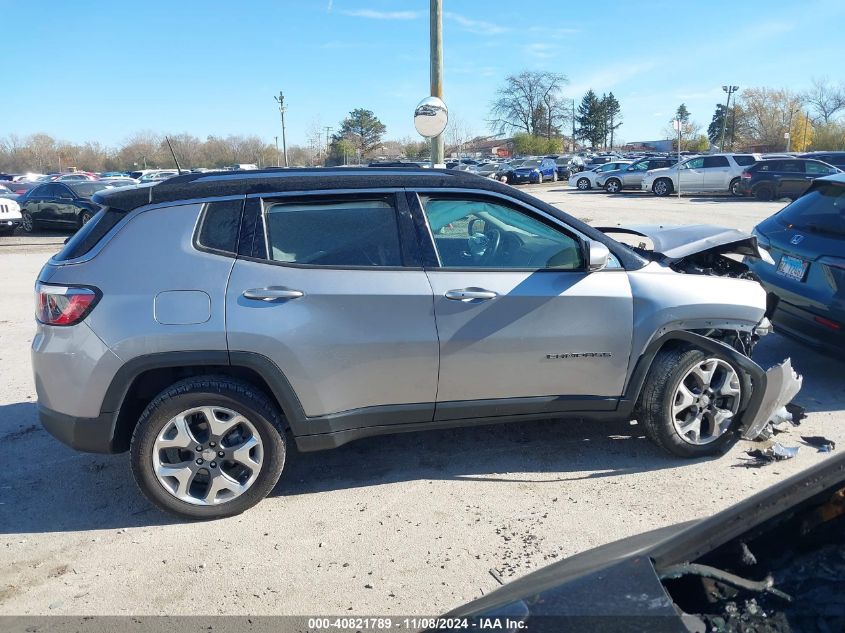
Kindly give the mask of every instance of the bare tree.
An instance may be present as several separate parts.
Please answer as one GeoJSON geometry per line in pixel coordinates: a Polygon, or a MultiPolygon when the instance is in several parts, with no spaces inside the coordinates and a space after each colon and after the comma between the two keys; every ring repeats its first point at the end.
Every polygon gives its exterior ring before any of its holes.
{"type": "Polygon", "coordinates": [[[464,150],[464,146],[468,143],[475,137],[475,133],[467,122],[457,114],[450,115],[446,129],[444,133],[447,151],[461,154],[464,150]]]}
{"type": "Polygon", "coordinates": [[[521,131],[533,135],[551,136],[558,133],[562,124],[566,122],[566,104],[561,97],[561,88],[569,82],[565,75],[546,71],[524,71],[516,75],[511,75],[506,78],[504,86],[498,90],[490,110],[491,118],[489,122],[492,128],[503,133],[521,131]]]}
{"type": "Polygon", "coordinates": [[[835,116],[838,111],[845,109],[845,84],[840,83],[838,86],[831,85],[826,77],[812,79],[812,88],[803,94],[803,100],[813,109],[817,116],[825,125],[829,123],[831,118],[835,116]]]}

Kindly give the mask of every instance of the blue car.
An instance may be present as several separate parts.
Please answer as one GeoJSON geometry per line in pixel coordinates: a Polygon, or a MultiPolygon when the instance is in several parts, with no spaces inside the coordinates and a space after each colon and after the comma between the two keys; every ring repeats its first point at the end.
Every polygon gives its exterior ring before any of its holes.
{"type": "Polygon", "coordinates": [[[520,165],[514,168],[509,184],[532,183],[541,183],[545,180],[558,181],[557,166],[555,160],[550,158],[544,158],[542,159],[532,159],[526,160],[520,165]]]}
{"type": "Polygon", "coordinates": [[[746,263],[760,279],[768,294],[768,314],[776,330],[817,348],[841,353],[845,348],[845,173],[815,179],[806,193],[774,215],[757,225],[753,231],[760,245],[772,254],[773,264],[749,258],[746,263]]]}

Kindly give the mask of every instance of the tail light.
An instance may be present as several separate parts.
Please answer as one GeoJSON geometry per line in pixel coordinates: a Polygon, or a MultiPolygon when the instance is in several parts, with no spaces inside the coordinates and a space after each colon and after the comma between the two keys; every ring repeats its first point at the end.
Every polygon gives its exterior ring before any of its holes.
{"type": "Polygon", "coordinates": [[[741,173],[741,179],[750,179],[752,178],[752,174],[749,172],[746,171],[741,173]]]}
{"type": "Polygon", "coordinates": [[[841,329],[841,325],[835,321],[819,316],[815,316],[814,321],[832,330],[837,331],[841,329]]]}
{"type": "Polygon", "coordinates": [[[70,326],[81,322],[91,311],[97,303],[100,297],[100,291],[88,287],[70,286],[60,286],[38,283],[35,288],[36,298],[36,318],[41,324],[57,326],[70,326]]]}

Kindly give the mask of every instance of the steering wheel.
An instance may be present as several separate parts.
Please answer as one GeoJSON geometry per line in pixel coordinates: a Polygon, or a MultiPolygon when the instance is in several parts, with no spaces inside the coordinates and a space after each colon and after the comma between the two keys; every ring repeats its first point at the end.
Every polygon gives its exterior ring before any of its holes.
{"type": "MultiPolygon", "coordinates": [[[[492,261],[498,252],[501,244],[501,233],[498,229],[492,228],[484,232],[470,233],[467,238],[468,246],[468,251],[472,258],[478,263],[492,261]]],[[[471,221],[468,230],[473,225],[471,221]]]]}

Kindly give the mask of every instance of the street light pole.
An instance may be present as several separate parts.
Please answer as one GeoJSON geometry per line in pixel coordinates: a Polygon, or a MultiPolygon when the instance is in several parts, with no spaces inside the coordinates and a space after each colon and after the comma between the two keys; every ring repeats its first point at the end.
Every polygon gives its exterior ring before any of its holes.
{"type": "Polygon", "coordinates": [[[280,161],[281,159],[279,151],[278,136],[274,136],[277,159],[277,167],[280,167],[280,161]]]}
{"type": "Polygon", "coordinates": [[[281,117],[282,137],[282,143],[284,159],[284,166],[288,168],[288,158],[286,149],[285,126],[285,114],[286,108],[284,104],[284,97],[281,91],[278,96],[273,99],[278,103],[281,117]]]}
{"type": "Polygon", "coordinates": [[[727,100],[723,118],[723,122],[722,129],[720,147],[720,152],[724,152],[724,145],[725,141],[726,127],[730,109],[730,100],[731,94],[737,91],[740,87],[731,85],[732,86],[723,85],[722,88],[727,94],[727,100]]]}
{"type": "Polygon", "coordinates": [[[333,127],[329,126],[324,126],[324,129],[326,133],[326,146],[325,144],[326,152],[326,156],[328,160],[329,149],[330,143],[329,145],[330,132],[333,131],[333,127]]]}
{"type": "MultiPolygon", "coordinates": [[[[443,71],[442,0],[430,0],[430,72],[431,96],[443,99],[443,71]]],[[[433,167],[444,163],[444,139],[442,133],[431,139],[431,163],[433,167]]]]}
{"type": "Polygon", "coordinates": [[[792,123],[794,112],[795,114],[796,109],[790,106],[788,123],[787,126],[787,131],[785,135],[787,143],[786,144],[786,150],[787,154],[790,150],[791,142],[792,123]]]}

